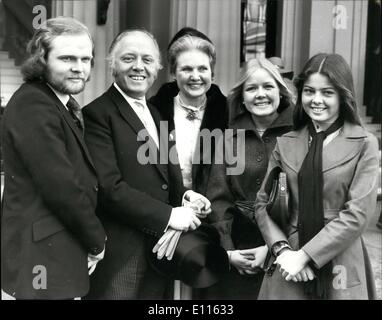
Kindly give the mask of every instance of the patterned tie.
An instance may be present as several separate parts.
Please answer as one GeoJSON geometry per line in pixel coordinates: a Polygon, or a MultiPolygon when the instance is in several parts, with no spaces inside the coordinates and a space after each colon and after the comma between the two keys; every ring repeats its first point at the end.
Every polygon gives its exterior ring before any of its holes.
{"type": "Polygon", "coordinates": [[[80,105],[77,102],[71,95],[68,102],[66,105],[69,111],[69,112],[78,128],[83,132],[84,128],[84,125],[83,118],[80,105]]]}

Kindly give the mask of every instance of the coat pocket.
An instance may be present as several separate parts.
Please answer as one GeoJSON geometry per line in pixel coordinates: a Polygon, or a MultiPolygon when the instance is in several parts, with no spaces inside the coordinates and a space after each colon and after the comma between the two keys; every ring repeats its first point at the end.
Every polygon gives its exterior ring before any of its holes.
{"type": "Polygon", "coordinates": [[[36,242],[40,241],[52,235],[65,229],[64,225],[55,217],[53,216],[47,216],[33,223],[33,241],[36,242]]]}

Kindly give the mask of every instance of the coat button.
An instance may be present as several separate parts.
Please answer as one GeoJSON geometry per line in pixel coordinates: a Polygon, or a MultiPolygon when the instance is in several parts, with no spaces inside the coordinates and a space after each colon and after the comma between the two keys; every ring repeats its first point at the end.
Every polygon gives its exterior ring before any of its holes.
{"type": "Polygon", "coordinates": [[[264,142],[267,143],[271,142],[270,141],[270,140],[267,136],[265,139],[264,137],[264,142]]]}
{"type": "Polygon", "coordinates": [[[256,184],[259,185],[261,184],[261,181],[258,177],[256,180],[256,184]]]}
{"type": "Polygon", "coordinates": [[[162,187],[163,190],[167,190],[168,189],[168,185],[167,184],[163,184],[162,187]]]}
{"type": "Polygon", "coordinates": [[[257,161],[260,162],[264,159],[263,158],[260,154],[257,158],[257,161]]]}
{"type": "Polygon", "coordinates": [[[99,189],[97,185],[96,184],[93,188],[94,191],[97,192],[98,192],[99,189]]]}

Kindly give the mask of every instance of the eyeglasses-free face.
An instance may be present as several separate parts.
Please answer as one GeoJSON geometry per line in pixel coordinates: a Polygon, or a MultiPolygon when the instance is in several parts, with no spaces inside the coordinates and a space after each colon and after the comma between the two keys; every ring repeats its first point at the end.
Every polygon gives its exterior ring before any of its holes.
{"type": "Polygon", "coordinates": [[[334,122],[335,122],[339,115],[340,105],[340,99],[339,94],[335,87],[331,83],[328,77],[318,73],[314,73],[306,80],[303,87],[301,100],[303,108],[306,113],[321,130],[325,130],[334,122]]]}

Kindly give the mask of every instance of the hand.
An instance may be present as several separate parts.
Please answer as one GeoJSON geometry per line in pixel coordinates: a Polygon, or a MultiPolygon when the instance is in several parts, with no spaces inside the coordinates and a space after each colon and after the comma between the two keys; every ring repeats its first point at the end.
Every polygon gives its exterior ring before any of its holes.
{"type": "Polygon", "coordinates": [[[292,280],[295,282],[302,282],[300,281],[306,282],[314,279],[315,277],[315,275],[313,269],[308,265],[300,271],[292,280]]]}
{"type": "Polygon", "coordinates": [[[168,226],[175,230],[183,231],[194,230],[201,224],[201,222],[192,209],[187,207],[177,207],[172,209],[170,218],[168,226]]]}
{"type": "Polygon", "coordinates": [[[245,256],[240,253],[240,250],[235,250],[231,251],[227,251],[228,257],[229,255],[229,260],[230,264],[236,268],[241,275],[248,274],[252,274],[250,273],[254,271],[251,268],[251,264],[252,260],[245,256]]]}
{"type": "Polygon", "coordinates": [[[212,211],[211,208],[211,204],[209,200],[207,198],[200,194],[191,190],[187,190],[189,191],[186,191],[183,197],[183,201],[182,205],[192,208],[198,217],[199,218],[204,218],[212,211]]]}
{"type": "Polygon", "coordinates": [[[296,281],[299,279],[295,278],[297,274],[305,268],[310,260],[310,257],[302,250],[295,251],[291,250],[285,250],[277,257],[276,262],[279,267],[279,270],[283,277],[287,281],[294,280],[292,281],[296,281]]]}
{"type": "Polygon", "coordinates": [[[91,275],[94,271],[98,262],[104,258],[105,250],[105,248],[100,254],[96,255],[88,254],[88,274],[91,275]]]}
{"type": "Polygon", "coordinates": [[[251,264],[251,268],[255,269],[260,268],[262,269],[264,267],[264,263],[268,252],[268,248],[267,245],[263,245],[265,246],[260,246],[255,248],[240,250],[240,253],[245,256],[249,258],[248,259],[252,260],[251,264]]]}

